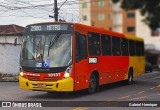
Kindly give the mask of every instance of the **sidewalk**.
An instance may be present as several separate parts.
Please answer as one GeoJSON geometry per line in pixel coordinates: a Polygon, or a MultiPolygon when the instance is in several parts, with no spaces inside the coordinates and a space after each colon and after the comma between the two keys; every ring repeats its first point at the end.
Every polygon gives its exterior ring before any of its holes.
{"type": "Polygon", "coordinates": [[[18,75],[6,74],[1,74],[0,72],[0,82],[18,82],[18,75]]]}

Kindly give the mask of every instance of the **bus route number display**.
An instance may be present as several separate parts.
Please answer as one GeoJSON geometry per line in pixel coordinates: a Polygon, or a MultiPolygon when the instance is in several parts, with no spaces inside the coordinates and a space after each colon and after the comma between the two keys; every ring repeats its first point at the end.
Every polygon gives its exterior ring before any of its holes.
{"type": "Polygon", "coordinates": [[[68,25],[63,24],[59,25],[61,24],[57,25],[40,25],[30,26],[30,31],[33,31],[31,32],[36,31],[54,31],[67,30],[68,29],[68,25]]]}

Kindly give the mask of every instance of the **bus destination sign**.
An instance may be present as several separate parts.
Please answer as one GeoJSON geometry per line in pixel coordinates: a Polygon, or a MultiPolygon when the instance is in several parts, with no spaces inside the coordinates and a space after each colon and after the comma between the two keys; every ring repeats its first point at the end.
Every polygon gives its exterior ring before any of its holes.
{"type": "Polygon", "coordinates": [[[47,31],[66,31],[72,29],[73,29],[73,25],[63,24],[44,24],[46,25],[42,24],[44,25],[32,25],[28,27],[28,29],[30,32],[34,32],[47,31]]]}

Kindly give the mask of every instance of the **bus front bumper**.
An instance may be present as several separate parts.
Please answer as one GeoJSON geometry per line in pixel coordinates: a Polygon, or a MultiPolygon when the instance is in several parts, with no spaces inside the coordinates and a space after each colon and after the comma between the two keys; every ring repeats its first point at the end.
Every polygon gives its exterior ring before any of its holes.
{"type": "Polygon", "coordinates": [[[53,92],[51,91],[64,92],[70,92],[74,90],[73,87],[74,87],[73,84],[74,83],[72,78],[71,77],[61,80],[54,82],[38,81],[31,81],[21,76],[19,76],[19,84],[21,89],[27,90],[31,90],[44,91],[53,92]]]}

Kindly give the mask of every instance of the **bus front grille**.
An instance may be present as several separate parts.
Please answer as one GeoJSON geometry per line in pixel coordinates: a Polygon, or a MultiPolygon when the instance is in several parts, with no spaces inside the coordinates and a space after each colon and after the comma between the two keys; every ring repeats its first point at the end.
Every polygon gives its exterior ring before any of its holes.
{"type": "Polygon", "coordinates": [[[28,76],[28,80],[35,81],[39,81],[40,80],[40,76],[28,76]]]}
{"type": "Polygon", "coordinates": [[[45,77],[44,76],[43,81],[57,81],[58,79],[58,77],[45,77]]]}
{"type": "Polygon", "coordinates": [[[28,80],[33,81],[57,81],[58,79],[58,77],[46,77],[40,78],[40,76],[28,76],[28,80]]]}

